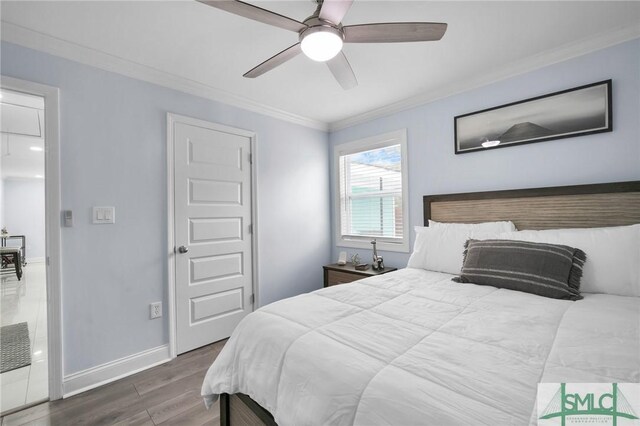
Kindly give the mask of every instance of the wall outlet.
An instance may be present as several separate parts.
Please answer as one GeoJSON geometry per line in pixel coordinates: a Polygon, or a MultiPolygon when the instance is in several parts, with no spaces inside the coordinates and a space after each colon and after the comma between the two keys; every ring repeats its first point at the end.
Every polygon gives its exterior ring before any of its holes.
{"type": "Polygon", "coordinates": [[[162,302],[155,302],[150,304],[150,319],[153,319],[162,317],[162,302]]]}

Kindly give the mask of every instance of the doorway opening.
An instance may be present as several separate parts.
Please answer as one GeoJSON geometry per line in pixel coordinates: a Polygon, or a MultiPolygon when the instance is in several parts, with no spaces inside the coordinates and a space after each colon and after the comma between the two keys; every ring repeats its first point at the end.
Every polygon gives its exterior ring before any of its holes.
{"type": "Polygon", "coordinates": [[[0,174],[0,332],[0,410],[2,414],[49,399],[49,382],[46,241],[45,150],[45,98],[3,88],[0,92],[0,135],[1,139],[0,174]]]}

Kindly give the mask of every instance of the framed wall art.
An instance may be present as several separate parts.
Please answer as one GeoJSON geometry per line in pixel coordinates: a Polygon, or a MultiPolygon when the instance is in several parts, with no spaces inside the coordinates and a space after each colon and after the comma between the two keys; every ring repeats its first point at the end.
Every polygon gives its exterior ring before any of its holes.
{"type": "Polygon", "coordinates": [[[455,139],[455,153],[458,154],[517,145],[612,131],[612,80],[607,80],[512,103],[454,117],[455,139]]]}

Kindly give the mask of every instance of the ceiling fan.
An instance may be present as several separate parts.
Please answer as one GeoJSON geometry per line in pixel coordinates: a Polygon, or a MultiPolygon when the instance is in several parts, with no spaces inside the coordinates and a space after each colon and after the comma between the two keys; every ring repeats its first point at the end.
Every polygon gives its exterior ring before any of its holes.
{"type": "Polygon", "coordinates": [[[202,3],[237,15],[298,33],[299,42],[273,56],[244,74],[248,78],[255,78],[275,68],[303,52],[306,56],[315,61],[325,62],[333,75],[342,87],[346,90],[353,88],[358,84],[354,73],[342,49],[344,43],[376,43],[436,41],[442,38],[447,28],[447,23],[412,22],[392,23],[377,23],[343,26],[341,22],[352,4],[354,0],[315,0],[318,4],[315,12],[302,22],[238,0],[197,0],[202,3]]]}

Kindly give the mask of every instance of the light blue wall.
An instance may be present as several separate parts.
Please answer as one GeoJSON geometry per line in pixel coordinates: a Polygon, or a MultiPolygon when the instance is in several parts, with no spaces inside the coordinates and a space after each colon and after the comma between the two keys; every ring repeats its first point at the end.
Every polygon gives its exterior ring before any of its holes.
{"type": "MultiPolygon", "coordinates": [[[[8,178],[3,180],[4,192],[0,196],[0,207],[4,212],[4,220],[0,223],[7,228],[9,234],[25,236],[26,258],[27,262],[43,261],[45,257],[45,191],[44,180],[40,179],[8,178]]],[[[9,240],[8,245],[20,245],[20,240],[9,240]]]]}
{"type": "MultiPolygon", "coordinates": [[[[327,133],[314,130],[122,76],[4,42],[1,46],[1,74],[60,87],[62,206],[75,212],[75,227],[62,230],[65,375],[168,343],[167,321],[148,320],[148,303],[166,299],[166,189],[165,117],[167,111],[255,131],[257,139],[259,250],[259,275],[262,304],[321,287],[320,266],[336,256],[340,248],[331,247],[329,192],[327,133]],[[116,205],[117,225],[96,227],[90,224],[91,205],[116,205]]],[[[330,134],[331,145],[404,128],[408,128],[410,225],[422,224],[422,196],[427,194],[592,183],[640,179],[640,40],[636,40],[330,134]],[[453,116],[609,78],[613,79],[614,132],[461,155],[453,154],[453,116]]],[[[387,265],[404,266],[409,255],[384,252],[387,265]]],[[[358,250],[365,259],[370,253],[358,250]]]]}
{"type": "MultiPolygon", "coordinates": [[[[640,39],[628,42],[457,95],[440,100],[369,122],[331,133],[330,142],[332,147],[338,144],[404,128],[408,131],[409,185],[409,214],[411,227],[423,224],[422,196],[435,194],[611,182],[640,179],[640,39]],[[613,132],[458,155],[454,154],[453,120],[454,116],[606,79],[613,79],[613,132]]],[[[408,254],[384,252],[385,264],[404,268],[408,259],[408,254]]],[[[359,252],[364,259],[370,259],[370,251],[336,247],[334,239],[332,258],[337,259],[338,251],[359,252]]],[[[335,184],[332,164],[332,204],[335,184]]]]}
{"type": "Polygon", "coordinates": [[[319,288],[322,284],[321,266],[329,260],[330,242],[327,133],[314,130],[94,68],[8,43],[1,43],[1,70],[4,75],[54,86],[60,89],[62,208],[75,211],[74,228],[62,228],[64,371],[66,375],[132,354],[168,343],[167,320],[148,320],[148,303],[166,299],[167,214],[166,209],[166,112],[172,112],[257,132],[257,160],[260,294],[262,304],[319,288]],[[112,226],[90,224],[92,205],[114,205],[118,222],[112,226]]]}

